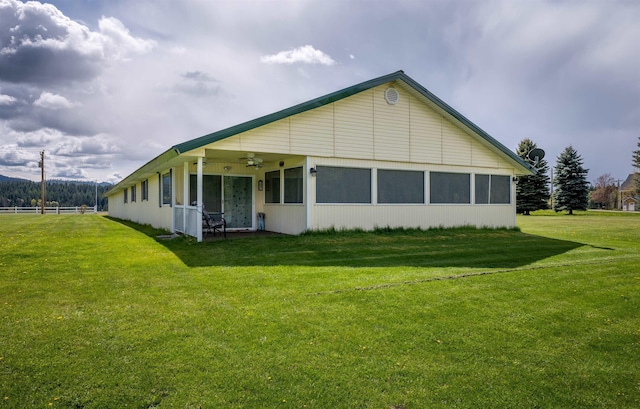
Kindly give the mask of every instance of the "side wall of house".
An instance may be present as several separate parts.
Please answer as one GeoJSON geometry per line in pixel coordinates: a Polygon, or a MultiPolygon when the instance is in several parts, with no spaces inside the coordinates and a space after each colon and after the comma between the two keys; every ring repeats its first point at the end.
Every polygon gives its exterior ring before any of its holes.
{"type": "Polygon", "coordinates": [[[384,97],[385,90],[394,84],[386,84],[315,109],[289,117],[211,144],[210,149],[307,155],[309,159],[305,180],[305,202],[309,201],[305,217],[296,213],[293,207],[266,205],[259,201],[258,207],[266,209],[270,218],[267,223],[270,229],[290,233],[299,233],[307,229],[343,228],[408,227],[429,227],[466,225],[498,227],[515,227],[515,189],[511,185],[512,203],[496,205],[476,205],[472,199],[470,204],[430,204],[427,196],[424,204],[397,205],[377,204],[374,197],[371,204],[316,204],[316,180],[308,175],[308,166],[335,166],[377,169],[421,170],[425,172],[425,192],[429,191],[429,171],[466,173],[471,175],[471,193],[474,191],[473,174],[486,174],[515,176],[515,168],[482,141],[468,134],[413,95],[396,85],[400,100],[394,105],[388,104],[384,97]]]}
{"type": "Polygon", "coordinates": [[[510,181],[515,174],[506,169],[494,168],[409,164],[393,162],[337,159],[333,158],[309,157],[311,166],[328,166],[370,169],[372,173],[371,193],[371,203],[361,204],[344,204],[316,203],[316,182],[320,175],[321,170],[318,171],[318,177],[308,177],[309,201],[309,230],[320,230],[332,228],[341,229],[361,228],[369,230],[379,227],[389,227],[420,228],[449,227],[469,225],[479,227],[515,227],[515,182],[510,182],[510,202],[505,204],[476,204],[475,191],[475,174],[508,176],[510,181]],[[403,170],[424,172],[424,203],[414,204],[387,204],[377,203],[377,187],[375,173],[379,170],[403,170]],[[430,204],[430,172],[447,172],[469,174],[470,184],[470,203],[460,204],[430,204]]]}
{"type": "Polygon", "coordinates": [[[116,218],[127,220],[142,224],[148,224],[156,228],[163,228],[169,230],[172,228],[172,207],[168,205],[161,205],[160,189],[160,175],[156,174],[151,176],[147,179],[148,187],[148,198],[143,200],[142,187],[141,182],[135,183],[136,197],[134,202],[132,199],[131,189],[133,185],[127,187],[127,202],[124,201],[125,193],[121,191],[109,197],[109,215],[116,218]]]}

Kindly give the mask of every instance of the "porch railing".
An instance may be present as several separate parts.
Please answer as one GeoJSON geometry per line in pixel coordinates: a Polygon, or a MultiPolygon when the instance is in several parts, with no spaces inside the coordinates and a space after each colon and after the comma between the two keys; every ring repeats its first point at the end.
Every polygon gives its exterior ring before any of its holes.
{"type": "Polygon", "coordinates": [[[175,205],[173,208],[174,218],[174,229],[178,232],[194,237],[197,237],[197,231],[198,223],[201,223],[201,214],[196,206],[175,205]],[[186,220],[185,216],[186,213],[186,220]]]}

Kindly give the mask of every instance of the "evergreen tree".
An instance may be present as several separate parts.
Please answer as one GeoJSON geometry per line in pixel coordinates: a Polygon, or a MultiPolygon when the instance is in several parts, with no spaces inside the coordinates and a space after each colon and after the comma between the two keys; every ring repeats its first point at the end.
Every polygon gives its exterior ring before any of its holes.
{"type": "Polygon", "coordinates": [[[546,160],[542,159],[536,163],[528,157],[529,152],[538,147],[535,143],[529,139],[523,139],[519,144],[516,153],[526,162],[533,166],[537,173],[533,175],[519,177],[516,187],[516,212],[520,214],[529,215],[531,211],[534,211],[548,208],[549,188],[550,177],[548,175],[549,168],[546,160]]]}
{"type": "Polygon", "coordinates": [[[634,192],[636,196],[640,196],[640,136],[637,145],[639,149],[633,152],[632,161],[633,166],[637,169],[634,176],[634,192]]]}
{"type": "Polygon", "coordinates": [[[553,194],[553,208],[555,212],[563,211],[567,211],[572,215],[574,210],[586,210],[588,206],[589,185],[586,178],[589,170],[582,168],[582,158],[572,146],[568,146],[560,155],[557,159],[553,183],[555,190],[553,194]]]}

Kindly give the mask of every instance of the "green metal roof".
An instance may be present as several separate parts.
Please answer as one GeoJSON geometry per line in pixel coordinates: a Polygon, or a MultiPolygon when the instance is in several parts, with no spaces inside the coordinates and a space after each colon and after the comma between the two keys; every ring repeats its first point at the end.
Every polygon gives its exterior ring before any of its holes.
{"type": "Polygon", "coordinates": [[[535,169],[513,152],[457,111],[400,70],[396,72],[372,79],[282,110],[268,115],[264,116],[212,133],[175,145],[159,156],[155,158],[119,183],[108,193],[114,193],[127,185],[135,179],[135,175],[158,165],[162,158],[168,160],[184,153],[279,120],[291,116],[326,105],[389,82],[402,81],[460,123],[485,140],[523,168],[535,173],[535,169]]]}

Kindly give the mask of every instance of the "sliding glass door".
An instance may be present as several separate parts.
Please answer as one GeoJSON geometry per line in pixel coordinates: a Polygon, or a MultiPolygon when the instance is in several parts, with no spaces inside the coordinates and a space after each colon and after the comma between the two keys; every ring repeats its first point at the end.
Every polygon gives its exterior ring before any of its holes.
{"type": "MultiPolygon", "coordinates": [[[[204,208],[209,212],[224,212],[224,216],[227,223],[227,228],[252,228],[253,191],[252,186],[252,177],[245,176],[203,175],[203,200],[204,208]]],[[[190,203],[194,203],[197,199],[197,175],[190,175],[190,203]]]]}

